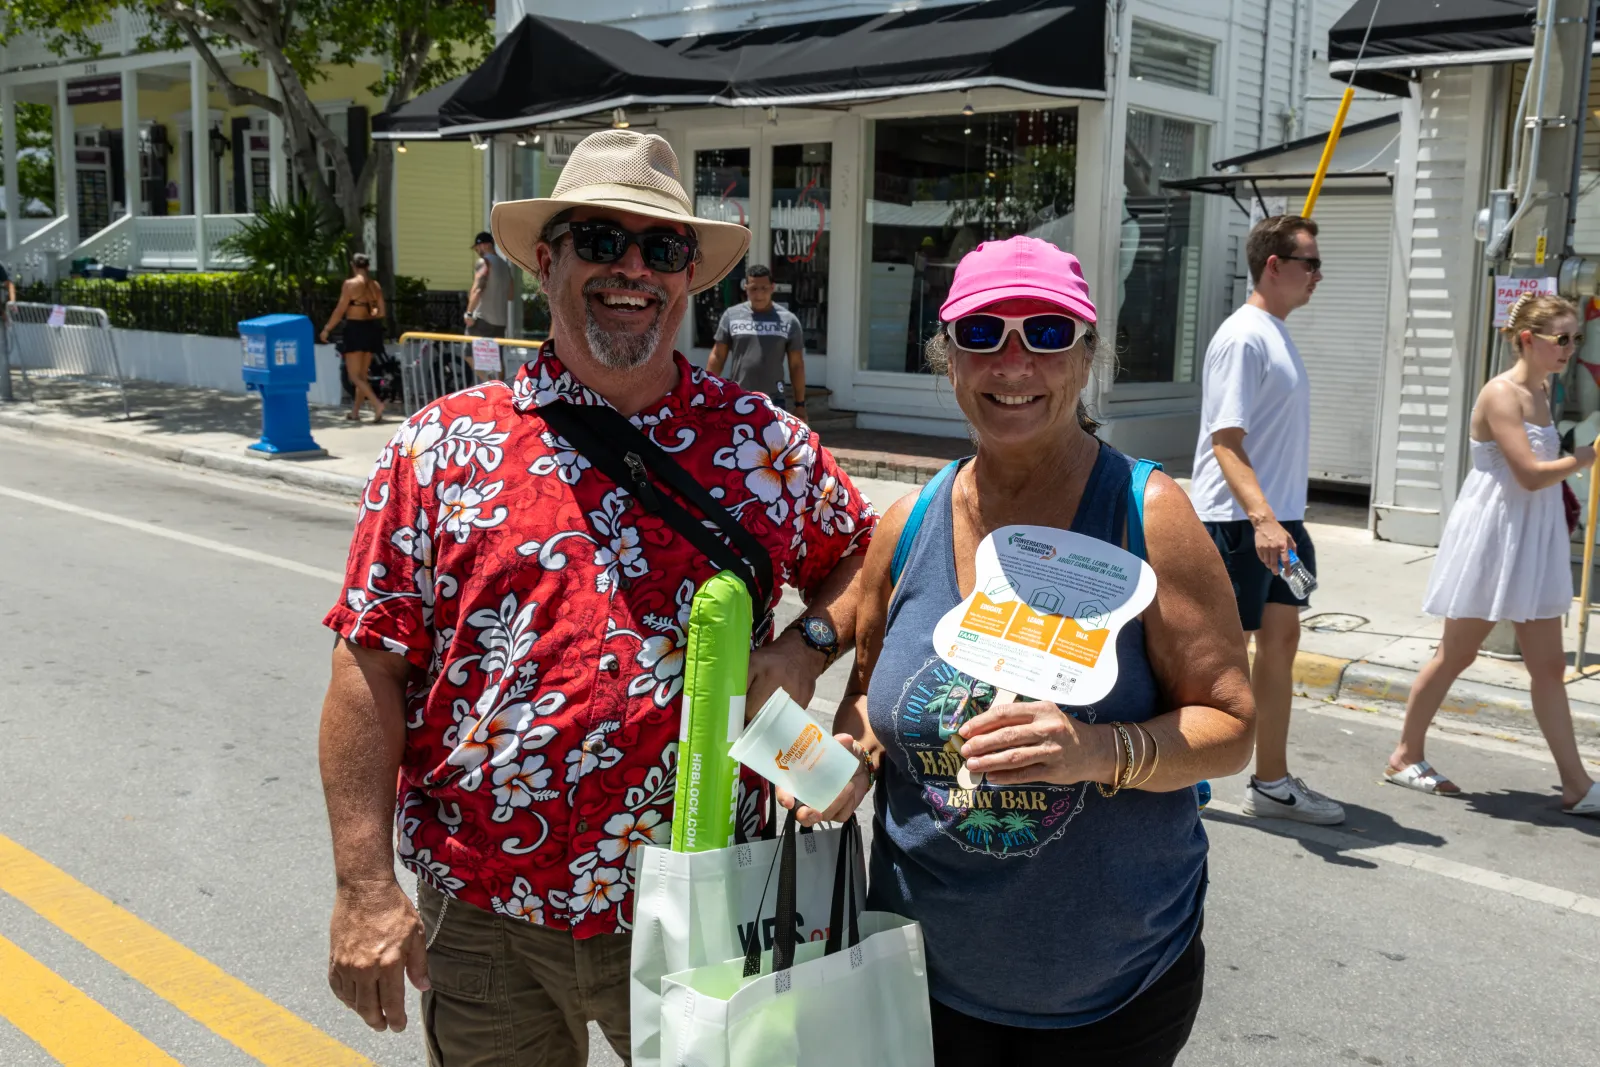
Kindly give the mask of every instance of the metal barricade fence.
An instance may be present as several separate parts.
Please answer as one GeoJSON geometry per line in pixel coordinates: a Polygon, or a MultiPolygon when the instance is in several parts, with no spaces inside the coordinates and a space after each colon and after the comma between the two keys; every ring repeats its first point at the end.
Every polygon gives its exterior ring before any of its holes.
{"type": "Polygon", "coordinates": [[[473,346],[481,339],[472,336],[409,331],[401,335],[399,362],[404,411],[409,416],[439,397],[491,380],[511,381],[522,364],[532,357],[540,342],[536,340],[493,339],[499,350],[499,371],[475,371],[473,346]]]}
{"type": "Polygon", "coordinates": [[[131,418],[113,332],[105,311],[100,308],[20,302],[5,305],[5,340],[10,365],[18,368],[32,398],[34,379],[88,383],[118,391],[125,418],[131,418]]]}

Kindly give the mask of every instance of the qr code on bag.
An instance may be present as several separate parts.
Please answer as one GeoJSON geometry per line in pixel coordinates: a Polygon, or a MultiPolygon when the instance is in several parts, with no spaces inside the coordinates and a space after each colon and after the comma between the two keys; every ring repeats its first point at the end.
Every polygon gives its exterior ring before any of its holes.
{"type": "Polygon", "coordinates": [[[861,967],[864,962],[864,955],[862,946],[858,944],[850,948],[849,959],[851,968],[854,969],[861,967]]]}
{"type": "Polygon", "coordinates": [[[792,984],[792,978],[791,971],[787,970],[777,972],[774,976],[775,993],[781,995],[789,992],[792,984]]]}
{"type": "Polygon", "coordinates": [[[737,866],[742,869],[751,865],[752,861],[752,852],[750,846],[742,844],[736,846],[736,858],[737,866]]]}

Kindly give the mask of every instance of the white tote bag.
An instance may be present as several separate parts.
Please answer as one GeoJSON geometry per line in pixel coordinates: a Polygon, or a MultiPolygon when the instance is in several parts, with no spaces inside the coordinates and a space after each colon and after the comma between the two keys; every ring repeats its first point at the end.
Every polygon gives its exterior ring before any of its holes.
{"type": "MultiPolygon", "coordinates": [[[[661,1064],[670,1067],[933,1067],[933,1052],[925,957],[919,925],[889,913],[864,912],[853,923],[858,868],[839,871],[848,885],[834,887],[832,914],[844,916],[827,941],[798,942],[778,935],[773,951],[668,975],[661,984],[661,1064]]],[[[794,897],[780,886],[779,931],[794,897]]],[[[847,849],[860,840],[853,823],[845,828],[847,849]]],[[[793,854],[785,834],[784,860],[793,854]]]]}
{"type": "MultiPolygon", "coordinates": [[[[665,975],[745,956],[752,936],[759,935],[762,950],[772,948],[776,934],[779,840],[772,838],[705,852],[686,853],[648,846],[640,850],[632,939],[630,1004],[632,1067],[659,1067],[661,982],[665,975]]],[[[797,834],[794,923],[801,941],[820,941],[827,936],[836,865],[844,830],[834,829],[797,834]]],[[[854,867],[865,883],[858,833],[852,835],[854,867]]]]}

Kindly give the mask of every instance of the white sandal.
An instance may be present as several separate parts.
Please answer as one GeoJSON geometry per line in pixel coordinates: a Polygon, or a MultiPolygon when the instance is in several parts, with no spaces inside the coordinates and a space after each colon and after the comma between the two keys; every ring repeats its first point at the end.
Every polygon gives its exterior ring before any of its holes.
{"type": "Polygon", "coordinates": [[[1435,795],[1453,796],[1461,794],[1459,787],[1441,790],[1441,786],[1455,786],[1452,781],[1434,769],[1426,760],[1409,765],[1398,772],[1387,766],[1385,772],[1385,780],[1393,784],[1424,793],[1435,795]]]}
{"type": "Polygon", "coordinates": [[[1563,807],[1562,811],[1568,815],[1591,817],[1600,817],[1600,783],[1594,783],[1584,798],[1570,807],[1563,807]]]}

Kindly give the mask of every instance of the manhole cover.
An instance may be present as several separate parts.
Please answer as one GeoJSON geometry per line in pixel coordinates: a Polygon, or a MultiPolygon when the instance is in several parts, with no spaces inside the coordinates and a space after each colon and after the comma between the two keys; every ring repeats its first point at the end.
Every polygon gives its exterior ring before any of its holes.
{"type": "Polygon", "coordinates": [[[1370,622],[1367,618],[1351,614],[1337,613],[1321,613],[1302,620],[1302,627],[1317,632],[1348,632],[1356,630],[1370,622]]]}

